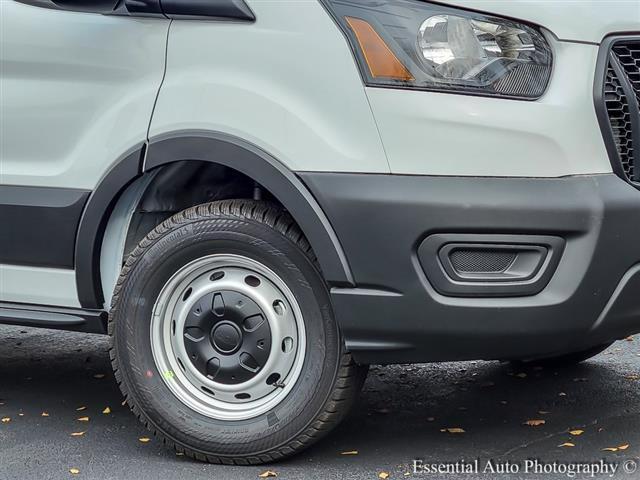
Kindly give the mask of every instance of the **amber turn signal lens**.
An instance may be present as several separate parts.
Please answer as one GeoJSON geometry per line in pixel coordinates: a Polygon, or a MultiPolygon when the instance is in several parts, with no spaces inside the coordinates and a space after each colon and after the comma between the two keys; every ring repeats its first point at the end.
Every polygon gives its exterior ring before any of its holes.
{"type": "Polygon", "coordinates": [[[370,24],[364,20],[353,17],[344,17],[355,34],[369,69],[373,78],[378,78],[382,77],[406,81],[413,81],[414,77],[400,61],[384,41],[370,24]]]}

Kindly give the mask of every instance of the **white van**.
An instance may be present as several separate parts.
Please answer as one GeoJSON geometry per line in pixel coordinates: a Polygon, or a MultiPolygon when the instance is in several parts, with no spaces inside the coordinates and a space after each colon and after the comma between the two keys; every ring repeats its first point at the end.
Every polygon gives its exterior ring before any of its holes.
{"type": "Polygon", "coordinates": [[[484,359],[570,363],[587,359],[622,337],[640,331],[640,72],[640,1],[369,0],[0,0],[0,322],[111,334],[113,367],[125,398],[139,419],[168,445],[192,457],[210,462],[252,464],[277,460],[302,450],[324,435],[343,418],[361,386],[369,364],[484,359]]]}

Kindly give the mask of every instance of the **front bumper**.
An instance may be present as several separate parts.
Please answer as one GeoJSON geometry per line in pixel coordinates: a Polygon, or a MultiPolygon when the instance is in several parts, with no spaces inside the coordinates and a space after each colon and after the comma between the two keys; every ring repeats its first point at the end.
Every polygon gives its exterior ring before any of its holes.
{"type": "Polygon", "coordinates": [[[301,173],[301,177],[317,199],[331,222],[343,247],[356,282],[357,288],[331,288],[334,310],[347,342],[357,361],[364,363],[387,363],[455,360],[528,358],[577,351],[618,339],[640,330],[640,192],[616,176],[609,174],[552,179],[441,177],[355,174],[301,173]],[[418,259],[418,247],[431,234],[554,236],[564,239],[564,248],[548,284],[538,293],[527,296],[463,298],[443,295],[435,290],[418,259]]]}

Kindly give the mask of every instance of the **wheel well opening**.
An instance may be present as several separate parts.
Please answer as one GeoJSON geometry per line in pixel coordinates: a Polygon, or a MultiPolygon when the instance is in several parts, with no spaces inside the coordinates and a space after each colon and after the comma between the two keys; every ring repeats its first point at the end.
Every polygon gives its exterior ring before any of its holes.
{"type": "Polygon", "coordinates": [[[345,258],[336,236],[323,212],[295,175],[273,168],[264,168],[265,163],[257,163],[256,168],[260,173],[257,177],[261,182],[230,166],[207,160],[182,160],[163,164],[147,171],[127,186],[120,195],[109,215],[98,251],[98,266],[94,271],[99,276],[96,288],[101,290],[95,301],[99,308],[109,309],[117,281],[125,261],[142,239],[165,220],[179,212],[197,205],[221,200],[248,199],[269,202],[288,212],[313,249],[313,255],[317,260],[323,278],[332,285],[353,285],[345,258]]]}
{"type": "Polygon", "coordinates": [[[269,201],[289,213],[312,247],[326,282],[333,286],[356,286],[348,262],[337,235],[324,211],[309,189],[297,175],[276,159],[254,145],[235,137],[214,132],[196,131],[175,132],[160,139],[151,140],[145,151],[141,145],[124,156],[108,172],[87,201],[76,239],[75,265],[78,296],[84,308],[109,308],[111,297],[124,261],[142,238],[170,216],[189,207],[217,200],[248,199],[269,201]],[[141,164],[144,172],[140,175],[141,164]]]}
{"type": "Polygon", "coordinates": [[[274,195],[248,176],[223,165],[202,161],[179,161],[156,168],[144,175],[154,175],[132,213],[124,244],[123,261],[143,238],[158,225],[176,213],[193,206],[214,201],[230,199],[249,199],[270,201],[284,208],[274,195]]]}

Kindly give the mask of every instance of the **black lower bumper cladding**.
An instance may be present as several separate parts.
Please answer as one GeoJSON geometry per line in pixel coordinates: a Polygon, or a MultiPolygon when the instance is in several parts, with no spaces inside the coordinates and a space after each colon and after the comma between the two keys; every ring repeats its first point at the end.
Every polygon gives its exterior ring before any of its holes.
{"type": "Polygon", "coordinates": [[[370,363],[525,358],[579,350],[618,339],[640,330],[640,192],[614,174],[547,179],[439,177],[357,174],[303,173],[302,177],[327,214],[346,253],[357,288],[332,288],[332,302],[348,345],[359,362],[370,363]],[[423,267],[424,259],[418,257],[418,249],[430,236],[451,234],[480,239],[486,236],[533,237],[540,236],[561,239],[563,244],[561,255],[543,289],[537,293],[503,296],[456,296],[437,289],[423,267]]]}

